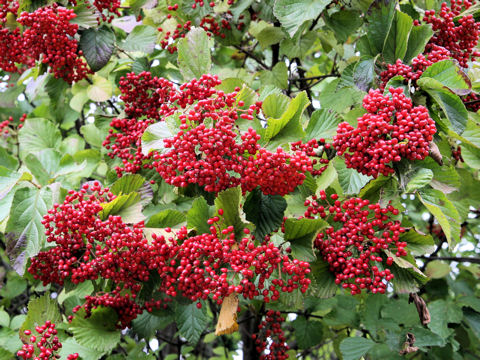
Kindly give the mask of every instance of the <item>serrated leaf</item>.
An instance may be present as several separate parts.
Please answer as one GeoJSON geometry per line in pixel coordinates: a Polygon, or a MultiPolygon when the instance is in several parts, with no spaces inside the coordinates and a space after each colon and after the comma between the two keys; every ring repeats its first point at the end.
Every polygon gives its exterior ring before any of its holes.
{"type": "Polygon", "coordinates": [[[370,339],[362,337],[348,337],[343,340],[340,344],[340,350],[342,354],[344,360],[358,360],[368,352],[376,343],[370,339]]]}
{"type": "Polygon", "coordinates": [[[71,354],[78,353],[80,358],[83,360],[96,360],[101,358],[107,351],[101,351],[95,350],[85,346],[80,345],[73,337],[69,337],[64,341],[62,341],[62,347],[59,352],[61,359],[67,359],[67,356],[71,354]]]}
{"type": "Polygon", "coordinates": [[[185,80],[190,80],[194,78],[199,79],[204,74],[208,74],[212,65],[210,51],[210,42],[209,38],[204,30],[200,28],[196,28],[188,32],[187,36],[178,42],[178,65],[185,80]]]}
{"type": "Polygon", "coordinates": [[[419,54],[423,52],[427,43],[433,35],[433,31],[430,25],[426,24],[417,26],[413,26],[410,32],[408,39],[407,50],[403,59],[403,63],[408,63],[419,54]]]}
{"type": "Polygon", "coordinates": [[[407,46],[409,35],[413,25],[413,19],[408,15],[399,11],[396,11],[390,30],[385,42],[382,54],[386,62],[391,64],[395,63],[397,59],[402,59],[405,55],[407,50],[407,46]]]}
{"type": "Polygon", "coordinates": [[[173,227],[185,221],[186,221],[186,215],[181,212],[176,210],[168,209],[151,216],[145,226],[153,228],[160,228],[173,227]]]}
{"type": "Polygon", "coordinates": [[[174,321],[174,315],[171,311],[165,310],[157,311],[151,312],[145,311],[135,319],[132,323],[132,328],[135,333],[139,335],[140,338],[144,338],[148,341],[151,337],[155,335],[156,331],[160,331],[168,325],[174,321]]]}
{"type": "Polygon", "coordinates": [[[254,235],[255,235],[256,239],[263,239],[266,235],[279,228],[283,221],[284,212],[287,206],[286,200],[280,195],[264,195],[258,187],[251,192],[249,194],[244,204],[244,211],[246,215],[246,219],[254,223],[256,227],[254,235]]]}
{"type": "Polygon", "coordinates": [[[456,94],[461,96],[470,93],[471,89],[471,84],[470,80],[467,75],[453,60],[443,60],[429,66],[422,74],[421,78],[431,78],[437,81],[456,94]]]}
{"type": "MultiPolygon", "coordinates": [[[[94,28],[88,29],[82,32],[79,43],[79,47],[83,52],[89,66],[95,72],[103,68],[108,62],[112,56],[115,45],[115,35],[108,27],[103,26],[97,29],[94,28]]],[[[86,11],[92,11],[87,9],[86,11]]]]}
{"type": "Polygon", "coordinates": [[[127,37],[121,46],[123,50],[130,52],[140,52],[146,54],[148,54],[154,51],[156,41],[157,37],[157,30],[151,26],[143,25],[137,25],[133,30],[127,37]]]}
{"type": "Polygon", "coordinates": [[[273,8],[273,12],[291,38],[295,34],[300,27],[305,21],[312,20],[319,16],[324,9],[329,4],[329,0],[319,0],[315,1],[307,0],[276,0],[273,8]]]}
{"type": "Polygon", "coordinates": [[[313,112],[307,126],[305,140],[318,139],[322,138],[326,140],[331,140],[336,133],[337,127],[341,120],[336,113],[330,110],[324,109],[320,109],[313,112]]]}
{"type": "Polygon", "coordinates": [[[131,193],[117,196],[115,199],[107,203],[102,203],[103,210],[98,214],[101,219],[107,219],[111,215],[120,216],[125,223],[137,223],[144,220],[146,218],[142,213],[141,197],[136,191],[131,193]]]}
{"type": "Polygon", "coordinates": [[[218,209],[223,209],[224,212],[222,216],[224,220],[225,228],[231,225],[234,226],[236,238],[237,237],[241,236],[246,225],[242,220],[240,216],[240,203],[242,195],[241,187],[235,187],[220,192],[215,199],[215,206],[218,214],[218,209]]]}
{"type": "Polygon", "coordinates": [[[445,235],[450,246],[452,246],[460,240],[460,217],[458,211],[445,194],[437,190],[431,189],[426,189],[421,191],[417,192],[417,196],[419,199],[433,216],[437,219],[445,235]]]}
{"type": "Polygon", "coordinates": [[[345,42],[352,33],[362,25],[362,20],[359,12],[350,10],[343,10],[335,12],[334,14],[325,17],[325,22],[328,27],[333,30],[337,39],[342,42],[345,42]]]}
{"type": "Polygon", "coordinates": [[[176,320],[178,328],[180,335],[187,339],[190,344],[195,345],[198,341],[202,333],[205,329],[208,321],[208,318],[206,312],[205,307],[198,309],[195,302],[187,305],[182,305],[178,304],[176,311],[176,320]]]}
{"type": "Polygon", "coordinates": [[[210,233],[209,226],[207,223],[207,221],[213,214],[205,199],[203,197],[199,198],[196,198],[193,203],[191,209],[187,213],[187,227],[196,229],[197,233],[200,234],[206,233],[210,233]]]}
{"type": "Polygon", "coordinates": [[[438,260],[434,260],[429,262],[428,263],[425,270],[425,274],[429,277],[435,279],[443,278],[444,277],[450,273],[451,269],[449,264],[438,260]]]}
{"type": "Polygon", "coordinates": [[[162,121],[151,125],[146,129],[142,136],[142,154],[147,155],[154,150],[160,153],[165,149],[164,143],[164,139],[173,137],[174,135],[171,131],[166,121],[162,121]]]}
{"type": "Polygon", "coordinates": [[[19,331],[21,339],[26,342],[28,342],[30,337],[24,334],[24,330],[34,330],[35,327],[43,325],[48,320],[54,323],[61,321],[62,317],[60,312],[56,301],[50,298],[49,294],[46,293],[40,297],[31,299],[28,305],[28,309],[27,316],[19,331]]]}
{"type": "Polygon", "coordinates": [[[370,176],[366,176],[357,172],[356,170],[347,168],[345,164],[344,160],[337,156],[334,160],[333,163],[336,169],[338,176],[339,183],[343,190],[346,195],[351,194],[356,194],[373,178],[370,176]]]}
{"type": "Polygon", "coordinates": [[[88,86],[86,92],[89,99],[96,102],[102,102],[106,101],[110,99],[113,93],[113,87],[110,81],[98,75],[94,75],[92,79],[93,83],[88,86]]]}
{"type": "Polygon", "coordinates": [[[260,80],[262,84],[269,85],[273,85],[278,88],[283,89],[287,89],[288,85],[288,68],[284,62],[279,62],[274,66],[272,70],[265,70],[260,73],[260,80]]]}
{"type": "Polygon", "coordinates": [[[113,194],[118,195],[127,194],[138,191],[142,187],[145,182],[145,178],[140,175],[136,174],[129,174],[123,176],[114,183],[110,188],[110,190],[113,194]]]}
{"type": "Polygon", "coordinates": [[[305,218],[299,219],[293,219],[291,218],[286,220],[285,225],[285,240],[290,242],[293,256],[299,260],[308,261],[314,261],[316,257],[313,250],[313,242],[318,232],[329,225],[321,219],[309,219],[305,218]]]}
{"type": "Polygon", "coordinates": [[[62,137],[56,125],[46,119],[40,118],[32,118],[26,120],[19,132],[20,157],[23,159],[30,153],[46,149],[55,149],[60,146],[62,137]]]}
{"type": "Polygon", "coordinates": [[[447,324],[453,323],[457,324],[461,322],[463,317],[462,310],[457,305],[450,301],[440,300],[436,300],[428,304],[428,308],[431,316],[431,322],[427,325],[430,330],[444,339],[446,339],[449,335],[453,333],[453,329],[449,328],[447,324]]]}
{"type": "Polygon", "coordinates": [[[419,170],[415,172],[413,176],[410,179],[405,189],[405,193],[410,193],[427,185],[433,178],[433,171],[429,169],[425,168],[420,168],[419,170]]]}
{"type": "Polygon", "coordinates": [[[419,233],[414,229],[410,229],[400,235],[400,241],[407,243],[407,248],[408,252],[414,256],[419,256],[429,254],[435,250],[435,243],[431,235],[423,235],[419,233]]]}
{"type": "Polygon", "coordinates": [[[369,55],[375,55],[381,53],[384,48],[388,34],[389,34],[395,14],[395,7],[396,3],[390,0],[386,6],[373,7],[370,16],[368,16],[368,31],[367,33],[368,43],[371,50],[369,55]]]}
{"type": "Polygon", "coordinates": [[[302,316],[298,316],[292,324],[299,349],[307,349],[313,346],[319,344],[323,337],[323,324],[319,321],[312,320],[302,316]]]}
{"type": "Polygon", "coordinates": [[[100,352],[107,352],[116,347],[121,339],[121,332],[115,326],[118,317],[114,309],[101,307],[92,310],[92,314],[89,318],[85,318],[85,311],[82,309],[76,313],[76,314],[70,325],[69,329],[73,334],[75,339],[79,344],[88,348],[96,350],[100,352]]]}
{"type": "Polygon", "coordinates": [[[353,80],[355,84],[359,89],[364,91],[368,91],[371,87],[376,75],[375,72],[375,63],[377,58],[366,57],[362,57],[359,62],[355,65],[353,76],[353,80]]]}

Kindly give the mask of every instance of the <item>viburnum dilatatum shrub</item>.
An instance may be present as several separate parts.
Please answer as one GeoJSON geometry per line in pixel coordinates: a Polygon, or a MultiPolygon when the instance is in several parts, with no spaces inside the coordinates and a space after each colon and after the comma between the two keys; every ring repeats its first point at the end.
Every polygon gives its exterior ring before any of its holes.
{"type": "Polygon", "coordinates": [[[314,247],[325,261],[329,263],[329,270],[335,274],[335,284],[342,284],[343,288],[349,289],[352,295],[359,294],[364,289],[373,293],[385,293],[388,283],[394,276],[388,268],[393,264],[393,257],[385,255],[385,251],[389,251],[397,257],[407,256],[405,248],[408,244],[400,240],[400,235],[405,231],[398,220],[393,220],[392,216],[397,216],[400,212],[391,205],[384,207],[377,203],[370,203],[370,201],[359,198],[351,198],[340,201],[337,194],[333,194],[328,198],[325,191],[320,191],[319,196],[312,196],[311,200],[306,200],[304,205],[308,207],[305,213],[305,218],[316,218],[329,219],[333,224],[324,231],[319,233],[314,242],[314,247]]]}
{"type": "Polygon", "coordinates": [[[368,112],[358,119],[358,124],[355,128],[345,121],[338,126],[337,134],[334,138],[333,145],[339,155],[344,155],[347,167],[355,169],[363,174],[376,177],[380,174],[387,176],[394,173],[393,163],[398,162],[405,158],[409,160],[422,160],[428,156],[430,144],[436,131],[435,122],[429,117],[428,110],[422,106],[413,107],[412,100],[405,96],[401,88],[389,88],[389,94],[385,95],[379,90],[370,90],[363,100],[363,106],[368,112]]]}
{"type": "Polygon", "coordinates": [[[332,148],[331,144],[325,142],[325,139],[321,138],[319,139],[312,139],[305,143],[300,142],[302,141],[295,142],[291,144],[291,149],[294,151],[299,150],[314,159],[311,160],[312,164],[312,168],[311,172],[312,176],[320,176],[326,169],[329,163],[329,159],[323,156],[324,151],[332,148]]]}
{"type": "Polygon", "coordinates": [[[280,311],[268,310],[263,321],[262,321],[258,327],[260,331],[256,334],[251,335],[255,341],[257,349],[257,352],[261,354],[260,359],[265,360],[282,360],[290,358],[287,352],[289,350],[289,346],[287,345],[282,326],[286,319],[281,315],[280,311]]]}
{"type": "Polygon", "coordinates": [[[467,61],[473,61],[480,56],[480,52],[476,48],[480,33],[480,22],[476,21],[472,14],[464,15],[458,19],[458,26],[454,19],[460,15],[464,10],[468,10],[477,1],[459,0],[450,0],[450,7],[447,2],[443,2],[439,13],[438,14],[433,10],[427,10],[423,19],[424,23],[431,24],[434,34],[430,40],[426,47],[426,52],[433,51],[437,45],[445,48],[450,52],[452,57],[457,60],[462,67],[467,67],[467,61]]]}
{"type": "MultiPolygon", "coordinates": [[[[32,330],[24,330],[24,335],[29,338],[29,342],[24,344],[21,350],[17,351],[17,356],[22,359],[49,360],[58,359],[60,358],[59,351],[62,347],[62,344],[57,336],[58,332],[56,328],[56,324],[48,320],[43,324],[35,327],[35,331],[38,335],[33,335],[32,330]]],[[[67,355],[67,360],[74,360],[79,358],[79,354],[77,353],[67,355]]]]}

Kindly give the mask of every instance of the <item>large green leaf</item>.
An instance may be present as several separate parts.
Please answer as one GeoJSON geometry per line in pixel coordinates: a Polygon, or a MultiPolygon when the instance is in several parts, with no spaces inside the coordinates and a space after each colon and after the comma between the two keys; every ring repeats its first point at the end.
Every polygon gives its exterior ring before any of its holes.
{"type": "Polygon", "coordinates": [[[275,16],[279,20],[283,27],[292,38],[300,27],[305,21],[312,20],[318,17],[329,3],[329,0],[318,0],[314,1],[308,0],[276,0],[273,10],[275,16]]]}
{"type": "Polygon", "coordinates": [[[371,58],[373,57],[362,57],[359,62],[355,66],[353,76],[353,80],[356,86],[360,89],[364,91],[368,91],[371,87],[374,81],[376,75],[375,72],[375,64],[377,57],[371,58]]]}
{"type": "Polygon", "coordinates": [[[430,25],[425,24],[417,26],[413,26],[410,32],[408,39],[407,50],[403,58],[403,63],[408,63],[419,54],[423,52],[427,43],[433,35],[433,31],[430,25]]]}
{"type": "Polygon", "coordinates": [[[166,121],[161,121],[163,122],[158,122],[151,125],[146,129],[142,136],[142,151],[144,155],[148,155],[152,151],[154,150],[161,153],[165,148],[164,143],[164,139],[173,137],[174,136],[166,121]]]}
{"type": "Polygon", "coordinates": [[[289,241],[291,245],[292,253],[294,257],[304,261],[312,261],[316,259],[313,249],[313,242],[317,234],[328,225],[323,219],[309,219],[305,218],[299,219],[288,218],[285,223],[285,240],[289,241]]]}
{"type": "Polygon", "coordinates": [[[450,246],[454,246],[460,239],[460,217],[456,208],[443,192],[432,189],[425,189],[416,193],[419,199],[433,216],[434,216],[442,228],[445,235],[450,246]]]}
{"type": "Polygon", "coordinates": [[[204,30],[199,27],[188,32],[187,36],[178,42],[178,65],[185,80],[190,80],[194,78],[198,79],[204,74],[209,74],[211,66],[210,46],[210,42],[209,38],[204,30]]]}
{"type": "Polygon", "coordinates": [[[359,12],[350,10],[340,10],[329,16],[325,16],[325,22],[328,27],[333,30],[337,39],[342,42],[345,42],[352,33],[362,25],[362,20],[359,12]]]}
{"type": "Polygon", "coordinates": [[[344,360],[358,360],[368,352],[376,343],[370,339],[362,337],[348,337],[343,340],[340,344],[340,350],[342,354],[344,360]]]}
{"type": "Polygon", "coordinates": [[[171,209],[167,209],[156,214],[151,217],[146,224],[146,227],[157,228],[161,228],[172,227],[186,221],[186,216],[182,212],[175,210],[171,209]]]}
{"type": "Polygon", "coordinates": [[[104,219],[108,219],[110,215],[120,216],[125,223],[137,223],[146,219],[142,212],[142,207],[140,194],[136,192],[130,192],[132,193],[117,196],[115,199],[107,203],[102,203],[103,210],[99,214],[100,218],[104,219]]]}
{"type": "Polygon", "coordinates": [[[145,180],[141,175],[137,174],[128,174],[123,176],[114,183],[110,188],[110,190],[113,194],[118,195],[129,194],[138,191],[142,187],[145,182],[145,180]]]}
{"type": "Polygon", "coordinates": [[[416,83],[433,98],[442,109],[450,123],[449,127],[457,133],[461,135],[465,129],[468,117],[468,112],[465,107],[465,106],[459,97],[447,89],[438,81],[434,79],[426,77],[422,77],[416,83]]]}
{"type": "Polygon", "coordinates": [[[431,78],[437,81],[447,88],[453,92],[458,95],[465,95],[469,93],[471,88],[471,83],[468,77],[458,65],[452,60],[444,60],[439,62],[435,63],[427,68],[422,74],[421,78],[431,78]]]}
{"type": "Polygon", "coordinates": [[[273,231],[278,229],[282,225],[284,212],[287,206],[286,200],[280,195],[264,195],[259,188],[256,188],[248,195],[244,204],[244,211],[246,215],[246,219],[255,224],[256,228],[254,233],[256,238],[260,240],[273,231]]]}
{"type": "Polygon", "coordinates": [[[428,325],[429,329],[436,334],[445,339],[451,334],[453,333],[453,329],[449,328],[447,324],[454,323],[460,323],[463,317],[462,310],[457,305],[450,301],[441,300],[437,300],[428,304],[428,308],[430,313],[431,321],[428,325]]]}
{"type": "Polygon", "coordinates": [[[312,320],[302,316],[300,316],[292,323],[295,333],[295,335],[299,349],[307,349],[318,344],[322,340],[323,334],[323,325],[321,322],[312,320]]]}
{"type": "Polygon", "coordinates": [[[213,215],[213,211],[210,211],[210,207],[208,205],[206,200],[202,197],[195,199],[190,210],[187,213],[187,227],[196,229],[197,234],[210,233],[209,226],[207,223],[208,219],[213,215]]]}
{"type": "Polygon", "coordinates": [[[67,356],[71,354],[78,353],[80,358],[83,360],[96,360],[101,358],[108,351],[99,351],[79,344],[73,337],[69,337],[64,341],[62,341],[62,347],[59,352],[62,359],[67,359],[67,356]]]}
{"type": "Polygon", "coordinates": [[[410,193],[427,185],[432,180],[434,175],[432,170],[425,168],[420,168],[411,176],[407,185],[406,184],[405,192],[410,193]]]}
{"type": "Polygon", "coordinates": [[[41,222],[48,209],[52,206],[52,194],[49,188],[45,187],[41,189],[35,188],[22,188],[16,191],[13,199],[12,208],[6,230],[15,233],[17,237],[19,245],[22,244],[21,248],[25,249],[25,257],[22,262],[22,268],[28,258],[37,255],[44,245],[46,240],[44,227],[41,222]]]}
{"type": "Polygon", "coordinates": [[[88,29],[82,32],[79,43],[79,47],[83,52],[89,66],[93,71],[97,71],[104,67],[108,62],[113,53],[115,42],[115,34],[107,27],[103,26],[97,29],[94,28],[88,29]]]}
{"type": "Polygon", "coordinates": [[[81,345],[100,352],[106,352],[110,351],[117,346],[121,338],[121,332],[115,326],[118,317],[115,310],[111,308],[107,308],[99,307],[99,308],[92,310],[92,314],[89,318],[85,318],[85,311],[82,309],[78,311],[70,325],[69,329],[73,334],[76,341],[81,345]]]}
{"type": "Polygon", "coordinates": [[[127,37],[121,46],[125,50],[129,52],[139,52],[143,53],[148,54],[154,51],[156,41],[158,33],[156,29],[150,26],[142,25],[137,25],[133,30],[127,37]]]}
{"type": "Polygon", "coordinates": [[[407,46],[409,35],[413,25],[413,19],[408,15],[399,11],[398,10],[395,14],[389,33],[385,42],[382,54],[384,58],[387,63],[395,63],[397,59],[402,59],[405,55],[407,50],[407,46]]]}
{"type": "Polygon", "coordinates": [[[343,190],[345,194],[357,194],[363,186],[365,186],[372,178],[359,173],[356,170],[347,168],[342,158],[336,157],[334,160],[334,164],[337,171],[339,183],[343,190]]]}
{"type": "Polygon", "coordinates": [[[235,234],[237,237],[241,236],[246,225],[242,220],[240,216],[240,203],[242,196],[242,192],[240,187],[234,187],[220,192],[215,200],[215,206],[218,214],[218,209],[223,209],[223,215],[221,216],[224,220],[224,226],[227,227],[231,225],[234,226],[235,234]]]}
{"type": "Polygon", "coordinates": [[[46,119],[40,118],[32,118],[26,120],[23,127],[19,132],[19,136],[20,156],[23,160],[30,153],[46,149],[55,149],[60,146],[62,137],[57,127],[51,122],[46,119]]]}
{"type": "Polygon", "coordinates": [[[24,330],[33,330],[37,326],[42,326],[47,320],[55,323],[61,321],[62,317],[60,312],[58,306],[57,302],[51,298],[49,293],[46,293],[40,297],[31,299],[28,305],[28,309],[27,316],[25,320],[20,329],[20,335],[23,341],[28,341],[30,337],[24,334],[24,330]]]}
{"type": "Polygon", "coordinates": [[[318,258],[315,261],[310,263],[312,274],[314,281],[310,289],[314,295],[320,298],[328,298],[334,296],[336,292],[338,287],[335,283],[335,275],[329,269],[329,264],[325,260],[318,258]]]}
{"type": "Polygon", "coordinates": [[[158,310],[151,313],[147,311],[145,311],[135,319],[132,323],[132,328],[135,333],[139,335],[140,338],[144,338],[148,341],[151,337],[155,335],[156,331],[159,331],[166,327],[169,324],[174,321],[174,314],[170,311],[165,310],[159,311],[158,310]]]}
{"type": "Polygon", "coordinates": [[[385,43],[391,29],[395,14],[395,9],[396,1],[389,1],[387,5],[380,4],[376,7],[372,8],[370,16],[367,18],[368,22],[368,30],[367,34],[368,42],[373,53],[365,54],[374,56],[377,54],[381,53],[384,48],[385,43]]]}
{"type": "Polygon", "coordinates": [[[400,235],[400,241],[407,242],[407,249],[411,255],[418,256],[428,254],[435,250],[435,243],[431,235],[427,235],[421,234],[414,229],[410,229],[400,235]]]}
{"type": "Polygon", "coordinates": [[[330,110],[324,109],[320,109],[313,112],[307,126],[305,140],[318,139],[322,138],[326,140],[331,140],[336,133],[337,127],[341,120],[336,113],[330,110]]]}
{"type": "Polygon", "coordinates": [[[284,62],[279,62],[273,67],[271,71],[269,70],[265,70],[260,73],[260,80],[263,85],[273,85],[278,88],[283,89],[287,89],[288,85],[288,68],[284,62]]]}
{"type": "Polygon", "coordinates": [[[198,309],[195,302],[187,305],[182,305],[178,304],[177,307],[175,316],[180,334],[182,336],[187,339],[190,344],[195,345],[200,338],[202,333],[205,329],[208,321],[208,317],[206,312],[205,307],[198,309]]]}

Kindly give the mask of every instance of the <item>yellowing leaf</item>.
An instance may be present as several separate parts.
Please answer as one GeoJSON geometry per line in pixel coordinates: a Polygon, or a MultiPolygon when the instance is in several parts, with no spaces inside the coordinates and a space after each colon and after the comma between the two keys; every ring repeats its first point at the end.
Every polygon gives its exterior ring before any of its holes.
{"type": "Polygon", "coordinates": [[[224,298],[220,312],[215,331],[215,335],[219,336],[222,335],[231,334],[238,331],[237,314],[237,310],[239,301],[236,293],[233,293],[224,298]]]}

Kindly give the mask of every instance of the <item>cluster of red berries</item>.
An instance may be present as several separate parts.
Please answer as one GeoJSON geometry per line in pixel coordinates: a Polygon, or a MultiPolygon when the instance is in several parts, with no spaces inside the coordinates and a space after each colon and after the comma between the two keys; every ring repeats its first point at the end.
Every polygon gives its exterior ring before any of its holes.
{"type": "Polygon", "coordinates": [[[311,162],[312,166],[311,174],[314,176],[320,176],[326,169],[328,167],[329,159],[324,157],[325,150],[331,149],[331,144],[325,143],[325,139],[321,138],[319,139],[310,139],[307,143],[303,143],[299,141],[291,143],[291,147],[292,151],[300,151],[313,158],[311,162]]]}
{"type": "MultiPolygon", "coordinates": [[[[37,336],[33,335],[31,330],[25,330],[24,333],[26,336],[30,336],[29,341],[22,346],[22,349],[17,352],[17,356],[23,359],[48,360],[59,359],[60,355],[56,352],[62,347],[62,345],[57,336],[57,331],[55,328],[55,324],[50,321],[46,321],[44,325],[35,327],[35,330],[38,334],[37,336]],[[38,335],[42,335],[39,340],[38,335]]],[[[79,355],[78,353],[67,355],[67,360],[73,360],[78,359],[79,355]]]]}
{"type": "MultiPolygon", "coordinates": [[[[287,153],[279,147],[276,152],[271,152],[261,147],[258,143],[260,136],[251,128],[243,134],[239,134],[234,122],[239,118],[238,109],[234,107],[236,92],[228,94],[218,91],[217,96],[198,102],[194,109],[180,117],[186,131],[181,131],[172,138],[164,139],[165,149],[172,149],[159,154],[155,154],[153,165],[157,171],[167,183],[180,187],[184,187],[191,183],[200,185],[207,191],[216,193],[230,187],[241,185],[243,192],[251,191],[258,186],[266,194],[275,194],[284,195],[293,191],[305,178],[305,172],[313,170],[310,159],[303,151],[297,151],[293,154],[287,153]],[[195,124],[199,121],[203,121],[203,117],[215,120],[211,126],[204,123],[195,124]]],[[[252,114],[259,109],[260,104],[253,104],[241,117],[248,119],[253,118],[252,114]]],[[[238,106],[242,106],[243,102],[239,102],[238,106]]]]}
{"type": "MultiPolygon", "coordinates": [[[[10,129],[9,126],[14,126],[13,121],[14,123],[14,118],[11,116],[9,116],[8,119],[1,122],[0,123],[0,135],[5,134],[5,135],[9,133],[10,129]]],[[[23,127],[23,123],[25,120],[27,116],[27,114],[23,114],[20,118],[19,120],[18,129],[20,129],[23,127]]]]}
{"type": "MultiPolygon", "coordinates": [[[[452,57],[457,60],[462,67],[466,67],[469,60],[473,61],[480,56],[480,52],[476,50],[480,33],[480,22],[476,22],[472,14],[464,15],[458,19],[458,25],[455,24],[455,18],[459,16],[463,10],[469,9],[475,2],[467,0],[450,0],[450,7],[446,2],[442,3],[438,16],[436,16],[434,10],[427,10],[423,19],[424,23],[431,24],[434,34],[427,45],[425,50],[428,52],[435,46],[440,46],[445,48],[450,52],[452,57]]],[[[419,25],[418,20],[414,24],[419,25]]]]}
{"type": "Polygon", "coordinates": [[[457,146],[459,147],[452,147],[452,156],[455,160],[457,162],[464,162],[464,160],[461,153],[461,146],[457,146]]]}
{"type": "MultiPolygon", "coordinates": [[[[38,9],[32,13],[24,12],[17,18],[17,22],[24,27],[23,33],[17,28],[10,32],[4,25],[8,10],[0,13],[0,49],[6,50],[0,52],[0,66],[2,70],[10,72],[23,71],[17,64],[29,67],[34,66],[36,60],[50,66],[50,71],[58,78],[62,78],[69,83],[81,80],[87,76],[91,71],[87,66],[86,62],[81,58],[82,52],[78,50],[78,43],[74,37],[78,29],[78,25],[69,23],[76,15],[73,10],[67,9],[56,4],[52,4],[38,9]]],[[[18,4],[14,7],[18,8],[18,4]]]]}
{"type": "Polygon", "coordinates": [[[393,265],[393,257],[383,255],[385,250],[391,251],[395,256],[400,257],[407,255],[405,242],[400,241],[400,234],[406,231],[400,225],[400,221],[393,220],[392,216],[397,216],[400,212],[391,205],[384,207],[377,203],[371,203],[367,200],[359,198],[352,198],[340,201],[337,194],[330,195],[330,202],[324,190],[317,196],[313,196],[311,200],[306,200],[304,205],[308,207],[305,213],[306,218],[327,218],[335,224],[318,234],[314,242],[314,248],[318,250],[324,260],[328,262],[330,271],[336,275],[335,283],[346,289],[350,289],[352,295],[360,294],[363,289],[376,293],[385,293],[387,284],[394,276],[387,267],[393,265]]]}
{"type": "Polygon", "coordinates": [[[480,109],[480,94],[470,93],[462,99],[465,104],[466,108],[474,112],[478,112],[480,109]]]}
{"type": "Polygon", "coordinates": [[[287,345],[285,335],[281,325],[286,321],[279,311],[268,310],[263,321],[259,325],[259,331],[257,334],[253,334],[252,337],[255,340],[257,353],[261,354],[260,359],[263,360],[282,360],[290,358],[287,352],[289,350],[289,346],[287,345]]]}
{"type": "MultiPolygon", "coordinates": [[[[281,292],[291,292],[297,289],[305,293],[311,281],[307,277],[310,271],[308,263],[290,258],[282,250],[267,239],[259,245],[255,245],[254,239],[248,236],[239,241],[235,239],[233,226],[224,227],[219,216],[209,219],[210,233],[189,237],[186,226],[167,239],[160,235],[153,235],[151,242],[143,235],[143,222],[128,226],[117,216],[109,216],[107,220],[101,220],[102,203],[114,200],[113,194],[96,183],[92,185],[84,185],[79,192],[71,191],[62,205],[55,204],[42,221],[46,229],[47,241],[57,245],[33,257],[28,271],[45,284],[54,283],[62,285],[67,279],[74,284],[108,278],[112,288],[86,298],[85,309],[88,316],[95,307],[103,306],[115,309],[119,316],[120,327],[126,327],[145,309],[150,311],[161,306],[178,295],[197,301],[211,296],[220,305],[224,297],[234,292],[250,299],[261,295],[266,302],[278,300],[281,292]],[[161,299],[137,299],[143,286],[156,271],[160,279],[154,291],[165,296],[161,299]]],[[[223,209],[218,210],[219,215],[223,216],[223,209]]],[[[244,234],[250,234],[247,228],[244,234]]]]}
{"type": "MultiPolygon", "coordinates": [[[[234,17],[230,9],[223,14],[218,14],[213,11],[214,6],[216,5],[214,0],[206,3],[202,0],[194,0],[190,7],[195,11],[196,9],[204,16],[201,18],[198,26],[204,29],[208,36],[218,36],[221,38],[225,38],[227,32],[232,30],[232,25],[236,27],[238,30],[242,30],[245,26],[244,15],[239,15],[239,22],[235,25],[232,24],[232,20],[228,20],[234,17]],[[212,11],[208,10],[209,7],[212,11]]],[[[191,29],[192,25],[192,21],[189,20],[184,22],[181,18],[176,18],[178,23],[174,31],[166,31],[164,37],[159,44],[163,47],[161,48],[167,49],[170,53],[174,53],[177,49],[174,41],[180,38],[184,38],[191,29]]],[[[167,10],[171,13],[167,14],[167,19],[171,19],[173,14],[179,9],[179,4],[176,3],[168,6],[167,10]]],[[[232,6],[235,0],[228,0],[227,4],[232,6]]],[[[163,28],[159,26],[158,31],[163,32],[163,28]]]]}
{"type": "MultiPolygon", "coordinates": [[[[187,228],[180,229],[176,235],[176,239],[172,238],[166,239],[162,236],[153,236],[154,240],[152,244],[158,251],[157,255],[156,268],[162,280],[159,290],[172,297],[181,294],[193,301],[204,300],[211,295],[213,299],[219,304],[223,303],[223,298],[233,293],[241,294],[247,300],[261,295],[266,302],[279,300],[280,292],[289,293],[297,289],[305,293],[311,281],[306,276],[310,273],[309,264],[296,259],[292,260],[278,247],[271,242],[267,240],[257,246],[251,237],[245,237],[238,243],[235,238],[233,225],[221,230],[215,224],[222,220],[217,216],[207,221],[210,225],[210,233],[187,238],[187,228]],[[274,273],[279,278],[270,279],[274,273]],[[270,285],[265,285],[268,280],[270,285]]],[[[246,228],[245,233],[250,233],[246,228]]],[[[219,214],[224,212],[220,209],[219,214]]]]}
{"type": "Polygon", "coordinates": [[[368,112],[358,119],[358,124],[356,129],[346,122],[340,123],[333,141],[333,145],[339,155],[344,155],[347,168],[353,168],[363,174],[376,177],[380,174],[387,176],[395,172],[389,163],[398,162],[403,158],[411,160],[423,160],[429,153],[430,144],[436,131],[435,122],[429,117],[428,110],[422,106],[413,107],[411,99],[406,97],[401,88],[389,88],[389,95],[384,96],[380,90],[370,90],[363,100],[363,106],[368,112]]]}

